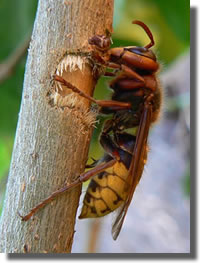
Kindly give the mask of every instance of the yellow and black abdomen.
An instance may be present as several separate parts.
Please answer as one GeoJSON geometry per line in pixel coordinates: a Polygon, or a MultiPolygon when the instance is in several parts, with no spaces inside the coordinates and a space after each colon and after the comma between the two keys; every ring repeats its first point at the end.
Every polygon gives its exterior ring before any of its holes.
{"type": "Polygon", "coordinates": [[[103,172],[93,177],[89,185],[83,201],[83,205],[81,213],[79,217],[80,219],[85,218],[92,218],[104,216],[108,214],[118,208],[125,200],[127,198],[128,182],[126,181],[128,176],[128,171],[125,165],[121,161],[117,161],[112,167],[107,169],[103,172]]]}

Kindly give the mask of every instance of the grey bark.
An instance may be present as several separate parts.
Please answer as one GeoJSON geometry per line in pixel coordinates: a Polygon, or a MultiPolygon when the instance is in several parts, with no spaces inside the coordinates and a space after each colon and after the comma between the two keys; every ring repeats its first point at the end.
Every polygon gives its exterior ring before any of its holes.
{"type": "MultiPolygon", "coordinates": [[[[84,119],[83,111],[78,107],[56,107],[49,103],[49,92],[51,88],[51,77],[55,72],[58,64],[66,52],[85,52],[89,50],[87,39],[95,34],[105,34],[105,29],[112,30],[113,0],[83,0],[63,1],[41,0],[39,3],[27,60],[22,99],[11,164],[0,228],[0,252],[13,253],[66,253],[71,251],[73,239],[75,218],[79,200],[80,187],[74,189],[60,197],[40,211],[28,222],[22,222],[17,213],[25,214],[35,205],[65,183],[70,183],[83,171],[87,159],[88,149],[92,127],[84,119]]],[[[95,83],[90,68],[87,64],[82,71],[67,73],[68,81],[70,81],[89,94],[92,94],[95,83]]],[[[83,98],[84,110],[89,108],[89,103],[83,98]]]]}

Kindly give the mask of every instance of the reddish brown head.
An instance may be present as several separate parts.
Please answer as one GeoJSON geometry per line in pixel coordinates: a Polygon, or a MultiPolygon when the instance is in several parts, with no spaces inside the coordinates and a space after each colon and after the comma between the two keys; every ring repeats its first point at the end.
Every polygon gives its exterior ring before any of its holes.
{"type": "Polygon", "coordinates": [[[90,45],[94,45],[99,51],[105,52],[109,49],[112,42],[110,33],[108,32],[110,31],[106,31],[106,36],[104,35],[96,35],[90,38],[88,41],[90,45]]]}

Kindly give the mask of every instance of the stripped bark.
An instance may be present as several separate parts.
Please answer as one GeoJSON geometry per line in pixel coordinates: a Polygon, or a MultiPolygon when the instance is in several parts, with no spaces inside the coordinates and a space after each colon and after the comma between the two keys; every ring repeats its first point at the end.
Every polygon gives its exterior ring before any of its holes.
{"type": "Polygon", "coordinates": [[[51,81],[51,77],[60,66],[63,70],[62,74],[70,82],[88,94],[92,94],[95,84],[95,80],[92,73],[92,68],[86,56],[90,50],[87,39],[95,34],[105,34],[106,29],[112,32],[113,0],[86,0],[60,1],[42,0],[39,3],[30,46],[26,68],[22,100],[12,158],[0,228],[0,252],[13,253],[70,253],[73,241],[75,217],[80,195],[80,186],[65,194],[40,211],[29,222],[22,222],[17,212],[24,214],[31,208],[65,183],[70,183],[83,171],[87,158],[89,144],[91,136],[93,117],[90,113],[88,101],[73,94],[67,97],[68,90],[56,90],[51,81]],[[76,61],[63,67],[60,63],[65,56],[66,61],[72,58],[76,61]]]}

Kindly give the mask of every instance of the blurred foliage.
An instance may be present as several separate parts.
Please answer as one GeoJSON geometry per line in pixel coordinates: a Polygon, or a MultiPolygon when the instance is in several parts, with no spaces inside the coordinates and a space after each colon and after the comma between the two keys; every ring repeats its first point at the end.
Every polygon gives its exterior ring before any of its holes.
{"type": "MultiPolygon", "coordinates": [[[[136,25],[132,25],[131,21],[137,19],[146,23],[152,29],[156,44],[154,49],[165,68],[182,53],[189,48],[190,39],[189,32],[189,15],[190,13],[189,0],[170,0],[166,1],[160,0],[115,0],[113,46],[142,45],[146,45],[149,40],[144,31],[136,25]]],[[[0,121],[1,125],[0,134],[0,182],[8,172],[12,145],[17,122],[23,83],[23,79],[26,57],[24,57],[17,66],[11,77],[5,81],[0,86],[1,90],[0,103],[0,121]]],[[[38,0],[21,0],[15,1],[5,0],[1,0],[0,5],[0,34],[1,38],[0,59],[2,63],[14,49],[18,46],[31,30],[33,25],[38,0]]],[[[97,141],[101,125],[98,124],[95,130],[90,155],[98,159],[102,153],[102,149],[98,146],[97,141]]],[[[108,97],[110,92],[107,87],[107,79],[103,78],[99,83],[95,93],[95,97],[104,98],[108,97]]],[[[102,124],[104,117],[99,117],[100,124],[102,124]]]]}
{"type": "MultiPolygon", "coordinates": [[[[6,80],[0,84],[1,93],[0,100],[0,124],[1,122],[0,131],[0,183],[5,185],[6,179],[8,173],[14,138],[15,131],[17,123],[18,115],[19,110],[23,83],[25,65],[26,59],[26,54],[19,62],[13,73],[10,78],[6,80]]],[[[37,0],[31,1],[20,0],[16,1],[4,0],[0,0],[0,25],[1,23],[0,32],[1,43],[0,54],[0,63],[3,63],[8,56],[14,51],[16,47],[20,45],[30,32],[32,30],[37,4],[37,0]]],[[[3,190],[1,185],[0,190],[0,195],[1,199],[3,190]]]]}

